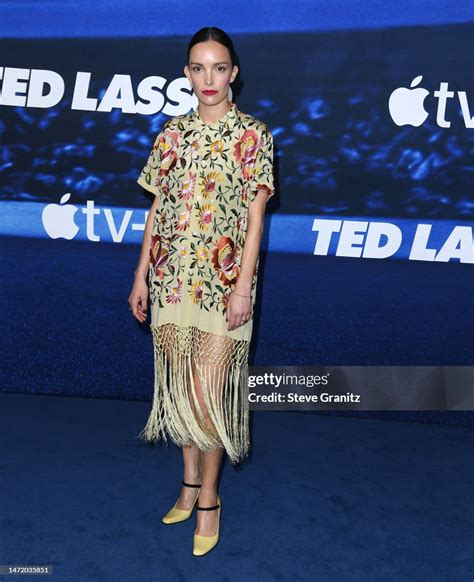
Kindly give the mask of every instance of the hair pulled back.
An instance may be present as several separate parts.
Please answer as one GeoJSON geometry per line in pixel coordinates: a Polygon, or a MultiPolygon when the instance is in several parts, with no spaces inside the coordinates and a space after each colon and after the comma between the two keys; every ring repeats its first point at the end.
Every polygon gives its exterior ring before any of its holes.
{"type": "Polygon", "coordinates": [[[187,58],[189,63],[191,48],[198,43],[213,40],[225,46],[228,50],[230,55],[232,67],[237,64],[237,59],[232,40],[226,32],[217,27],[204,27],[195,33],[189,42],[187,52],[187,58]]]}

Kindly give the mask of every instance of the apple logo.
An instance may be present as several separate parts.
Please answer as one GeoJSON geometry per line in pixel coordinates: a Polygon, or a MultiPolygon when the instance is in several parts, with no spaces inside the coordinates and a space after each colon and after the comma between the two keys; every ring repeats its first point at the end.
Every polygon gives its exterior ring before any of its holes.
{"type": "Polygon", "coordinates": [[[423,77],[421,75],[414,78],[410,85],[410,89],[404,87],[400,87],[396,89],[391,93],[388,104],[390,114],[394,122],[399,126],[408,124],[417,127],[423,124],[428,116],[428,112],[424,109],[423,104],[426,97],[430,92],[423,88],[414,89],[421,81],[423,77]]]}
{"type": "Polygon", "coordinates": [[[77,207],[71,204],[66,204],[72,194],[66,193],[61,197],[60,204],[49,204],[43,209],[42,216],[43,227],[50,238],[54,239],[63,238],[69,240],[73,239],[77,235],[79,228],[74,221],[74,214],[78,211],[77,207]]]}

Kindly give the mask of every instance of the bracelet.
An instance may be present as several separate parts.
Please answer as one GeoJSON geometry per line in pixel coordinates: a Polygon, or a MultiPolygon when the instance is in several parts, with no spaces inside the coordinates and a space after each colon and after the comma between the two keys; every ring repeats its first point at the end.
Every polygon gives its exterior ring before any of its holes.
{"type": "Polygon", "coordinates": [[[244,295],[237,293],[234,289],[233,292],[234,293],[239,296],[244,297],[251,298],[251,295],[244,295]]]}

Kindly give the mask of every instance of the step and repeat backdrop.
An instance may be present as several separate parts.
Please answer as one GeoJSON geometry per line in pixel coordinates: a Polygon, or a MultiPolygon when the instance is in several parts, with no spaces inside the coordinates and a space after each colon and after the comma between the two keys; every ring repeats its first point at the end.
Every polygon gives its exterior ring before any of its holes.
{"type": "Polygon", "coordinates": [[[471,366],[474,320],[469,293],[473,285],[474,81],[470,58],[474,24],[474,10],[469,3],[399,2],[390,8],[377,1],[342,1],[331,7],[316,1],[253,5],[251,14],[243,14],[240,2],[218,6],[203,1],[197,15],[192,1],[165,6],[131,2],[6,2],[1,5],[0,74],[0,231],[2,247],[2,390],[123,398],[149,398],[152,390],[152,350],[149,330],[132,319],[127,305],[151,196],[135,184],[156,135],[170,116],[189,113],[198,104],[184,75],[187,42],[201,26],[218,25],[232,36],[239,59],[240,77],[232,92],[239,109],[264,120],[274,135],[276,195],[268,202],[262,252],[260,291],[250,364],[316,366],[471,366]]]}

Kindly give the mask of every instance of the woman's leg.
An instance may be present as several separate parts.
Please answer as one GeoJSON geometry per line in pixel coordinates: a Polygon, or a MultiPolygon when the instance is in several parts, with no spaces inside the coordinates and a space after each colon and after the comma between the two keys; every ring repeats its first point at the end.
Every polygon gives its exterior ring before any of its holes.
{"type": "MultiPolygon", "coordinates": [[[[187,447],[182,447],[183,459],[183,481],[190,484],[202,484],[202,473],[200,463],[200,452],[196,445],[192,445],[187,447]]],[[[177,503],[176,507],[180,509],[190,509],[193,504],[198,492],[197,488],[187,487],[183,485],[178,503],[177,503]]],[[[192,394],[191,381],[190,377],[188,375],[187,382],[188,395],[193,412],[196,414],[196,411],[192,394]]]]}
{"type": "MultiPolygon", "coordinates": [[[[182,447],[183,459],[183,481],[189,484],[201,484],[200,455],[199,449],[195,445],[188,447],[182,447]]],[[[184,509],[189,510],[193,504],[197,494],[197,488],[187,487],[183,485],[179,499],[176,505],[177,509],[184,509]]]]}
{"type": "MultiPolygon", "coordinates": [[[[193,445],[189,447],[182,447],[184,464],[184,482],[189,483],[201,483],[198,502],[203,507],[214,506],[217,502],[217,484],[223,451],[223,447],[218,447],[210,452],[200,451],[197,446],[193,445]]],[[[193,359],[193,371],[194,387],[199,406],[205,419],[205,425],[210,434],[217,435],[216,431],[208,412],[205,402],[199,375],[193,359]]],[[[215,535],[217,528],[217,511],[203,512],[197,511],[197,533],[201,535],[215,535]]],[[[179,502],[176,506],[181,509],[190,509],[196,496],[196,489],[183,486],[179,502]]],[[[216,375],[212,374],[214,384],[212,388],[212,398],[220,397],[222,386],[216,379],[216,375]]],[[[188,378],[188,392],[191,406],[197,419],[198,417],[192,393],[191,383],[188,378]]],[[[205,372],[204,377],[205,383],[210,379],[205,372]]]]}
{"type": "MultiPolygon", "coordinates": [[[[204,507],[208,507],[216,505],[217,501],[217,485],[221,462],[222,458],[223,448],[218,448],[213,451],[208,453],[200,451],[202,475],[202,486],[199,494],[198,501],[199,506],[204,507]]],[[[197,534],[207,536],[212,536],[217,532],[218,518],[218,511],[197,511],[197,534]]]]}
{"type": "MultiPolygon", "coordinates": [[[[217,497],[218,481],[224,449],[216,428],[212,420],[205,402],[204,391],[206,391],[209,399],[214,405],[216,413],[226,406],[223,390],[233,347],[233,342],[228,338],[218,337],[211,334],[205,334],[204,338],[200,345],[200,349],[197,360],[200,370],[200,375],[193,360],[193,376],[196,395],[201,412],[204,416],[206,429],[211,436],[216,440],[216,446],[213,451],[199,451],[202,484],[198,499],[198,504],[203,507],[209,507],[217,504],[217,497]]],[[[197,511],[197,526],[196,531],[197,535],[212,536],[217,532],[218,511],[197,511]]]]}
{"type": "MultiPolygon", "coordinates": [[[[184,481],[188,483],[201,483],[198,502],[203,507],[214,506],[217,502],[217,484],[223,452],[223,448],[219,447],[209,452],[201,451],[193,444],[191,447],[182,447],[184,463],[184,481]]],[[[198,403],[205,420],[205,425],[210,434],[217,435],[217,433],[206,406],[202,387],[196,366],[193,359],[193,371],[194,389],[198,403]]],[[[197,533],[201,535],[214,535],[217,530],[217,511],[204,512],[197,511],[197,533]]],[[[212,376],[213,384],[211,389],[212,399],[221,397],[222,386],[223,382],[218,380],[215,371],[215,366],[211,367],[207,366],[203,379],[208,387],[212,376]]],[[[196,496],[196,490],[183,486],[179,502],[176,506],[181,509],[190,509],[196,496]]],[[[190,401],[194,414],[198,418],[191,387],[192,385],[188,377],[188,392],[190,401]]]]}

